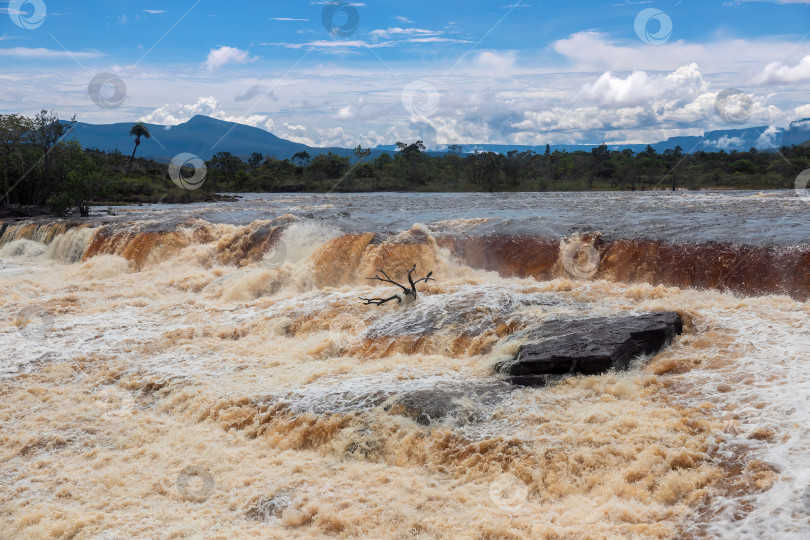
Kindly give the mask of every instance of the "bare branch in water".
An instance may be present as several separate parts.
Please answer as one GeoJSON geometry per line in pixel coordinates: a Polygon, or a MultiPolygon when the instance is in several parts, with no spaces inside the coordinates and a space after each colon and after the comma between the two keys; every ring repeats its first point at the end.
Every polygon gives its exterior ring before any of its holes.
{"type": "Polygon", "coordinates": [[[366,305],[375,305],[379,306],[396,299],[400,304],[405,300],[414,301],[417,296],[417,290],[416,285],[422,282],[426,283],[431,280],[436,280],[431,277],[433,272],[429,272],[426,276],[415,281],[412,276],[416,269],[415,263],[408,272],[407,276],[410,288],[407,287],[391,279],[384,269],[379,269],[378,274],[373,277],[366,279],[379,281],[392,284],[402,289],[403,293],[387,298],[367,298],[361,297],[360,299],[364,301],[366,305]]]}

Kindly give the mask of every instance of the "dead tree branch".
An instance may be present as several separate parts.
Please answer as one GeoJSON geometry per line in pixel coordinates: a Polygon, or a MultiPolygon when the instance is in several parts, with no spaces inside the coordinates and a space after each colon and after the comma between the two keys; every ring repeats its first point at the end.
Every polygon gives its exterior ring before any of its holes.
{"type": "Polygon", "coordinates": [[[436,280],[431,277],[433,272],[429,272],[425,277],[414,281],[413,274],[417,268],[415,264],[408,272],[407,276],[410,288],[407,287],[391,279],[384,269],[379,269],[378,274],[373,277],[366,279],[392,284],[402,289],[403,293],[386,298],[368,298],[360,297],[365,303],[365,305],[375,305],[379,306],[396,299],[400,304],[404,301],[413,302],[417,296],[417,290],[416,285],[422,282],[426,283],[431,280],[436,280]]]}

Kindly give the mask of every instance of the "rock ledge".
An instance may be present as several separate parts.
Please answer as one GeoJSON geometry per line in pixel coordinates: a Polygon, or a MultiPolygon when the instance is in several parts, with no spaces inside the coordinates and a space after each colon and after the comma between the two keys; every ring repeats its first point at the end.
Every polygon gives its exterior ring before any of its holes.
{"type": "Polygon", "coordinates": [[[631,360],[641,355],[656,353],[669,344],[675,336],[682,333],[682,323],[680,315],[675,312],[655,312],[638,315],[632,315],[609,318],[605,317],[576,320],[558,320],[546,322],[533,336],[541,341],[521,346],[515,358],[497,365],[496,370],[510,383],[523,386],[543,386],[551,379],[570,374],[582,374],[591,375],[604,373],[612,368],[626,369],[631,360]]]}

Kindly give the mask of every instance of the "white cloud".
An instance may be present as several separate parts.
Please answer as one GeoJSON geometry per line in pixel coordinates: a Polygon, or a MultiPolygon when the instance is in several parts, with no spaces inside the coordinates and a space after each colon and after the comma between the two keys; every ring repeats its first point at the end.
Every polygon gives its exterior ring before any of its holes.
{"type": "Polygon", "coordinates": [[[736,147],[743,143],[744,141],[742,137],[737,137],[723,136],[716,140],[705,140],[702,144],[704,147],[713,149],[714,148],[722,150],[728,150],[731,148],[736,147]]]}
{"type": "Polygon", "coordinates": [[[172,105],[168,104],[155,110],[146,116],[142,116],[139,121],[167,126],[177,125],[186,122],[196,115],[203,115],[226,121],[239,123],[272,131],[275,127],[274,121],[267,115],[253,114],[248,116],[230,115],[221,109],[218,101],[213,97],[200,97],[196,103],[186,105],[177,103],[172,105]]]}
{"type": "Polygon", "coordinates": [[[767,65],[760,76],[756,78],[755,84],[766,85],[776,85],[797,83],[810,81],[810,55],[807,55],[796,65],[792,67],[786,65],[781,62],[773,62],[767,65]]]}
{"type": "Polygon", "coordinates": [[[230,63],[246,63],[251,60],[248,52],[234,47],[223,46],[217,49],[211,49],[206,60],[206,64],[209,71],[214,71],[230,63]]]}
{"type": "Polygon", "coordinates": [[[389,44],[398,43],[470,43],[471,41],[462,39],[443,37],[444,32],[418,28],[410,28],[390,27],[386,29],[379,29],[371,31],[370,34],[375,41],[381,39],[393,40],[389,44]]]}
{"type": "Polygon", "coordinates": [[[149,14],[160,14],[165,13],[168,11],[164,10],[145,10],[143,11],[149,14]]]}
{"type": "Polygon", "coordinates": [[[775,126],[769,126],[758,138],[754,145],[755,147],[760,148],[772,148],[776,146],[776,136],[779,132],[779,129],[775,126]]]}
{"type": "Polygon", "coordinates": [[[90,59],[102,57],[105,55],[98,52],[81,52],[60,50],[56,50],[41,48],[32,48],[17,47],[13,48],[0,49],[0,56],[16,58],[37,59],[90,59]]]}
{"type": "Polygon", "coordinates": [[[475,59],[475,66],[491,73],[499,74],[509,71],[514,65],[516,61],[516,54],[513,52],[481,51],[475,59]]]}
{"type": "Polygon", "coordinates": [[[392,43],[382,42],[384,43],[369,43],[359,40],[318,40],[302,43],[268,43],[264,45],[271,45],[280,46],[293,49],[301,49],[305,48],[329,50],[344,50],[358,48],[375,48],[391,46],[392,43]]]}
{"type": "Polygon", "coordinates": [[[681,41],[671,41],[663,45],[651,47],[638,40],[620,43],[604,34],[596,31],[577,32],[553,43],[553,49],[568,60],[574,69],[591,71],[674,70],[685,63],[697,63],[703,69],[712,72],[729,71],[744,72],[757,65],[770,63],[775,58],[784,58],[785,52],[795,49],[795,42],[773,40],[724,39],[703,43],[688,43],[681,41]]]}
{"type": "Polygon", "coordinates": [[[798,119],[810,118],[810,103],[805,105],[799,106],[794,109],[794,117],[798,119]]]}
{"type": "Polygon", "coordinates": [[[370,35],[376,39],[380,39],[389,38],[393,36],[436,36],[441,34],[442,32],[424,29],[414,28],[408,28],[390,27],[384,30],[380,29],[371,31],[370,35]]]}
{"type": "Polygon", "coordinates": [[[634,106],[661,100],[681,102],[690,101],[706,89],[707,85],[703,79],[697,64],[691,64],[679,68],[674,72],[664,76],[658,75],[649,75],[643,71],[636,71],[625,78],[617,77],[610,72],[604,73],[594,84],[584,87],[584,98],[590,102],[611,106],[634,106]]]}

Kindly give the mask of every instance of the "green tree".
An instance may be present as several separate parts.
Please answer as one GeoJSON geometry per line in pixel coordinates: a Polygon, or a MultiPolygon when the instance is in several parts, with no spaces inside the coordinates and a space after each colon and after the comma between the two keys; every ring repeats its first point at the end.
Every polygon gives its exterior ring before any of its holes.
{"type": "Polygon", "coordinates": [[[359,163],[366,159],[367,157],[371,155],[372,151],[371,149],[365,149],[359,144],[353,151],[356,158],[356,162],[354,163],[359,163]]]}
{"type": "Polygon", "coordinates": [[[65,180],[62,183],[60,191],[63,199],[70,207],[75,207],[81,216],[89,216],[91,202],[107,196],[107,191],[102,170],[95,161],[84,152],[75,140],[66,146],[65,157],[68,166],[65,180]]]}
{"type": "Polygon", "coordinates": [[[223,151],[214,155],[210,160],[206,162],[206,166],[213,171],[217,171],[227,178],[235,175],[240,171],[244,171],[245,163],[237,156],[235,156],[229,152],[223,151]]]}
{"type": "Polygon", "coordinates": [[[147,127],[143,123],[139,122],[131,128],[129,135],[135,137],[135,146],[132,154],[130,158],[126,176],[129,177],[131,170],[136,151],[141,143],[141,138],[143,137],[147,139],[151,138],[151,135],[147,127]]]}
{"type": "Polygon", "coordinates": [[[264,156],[259,152],[253,152],[249,158],[248,163],[253,170],[258,169],[264,161],[264,156]]]}
{"type": "Polygon", "coordinates": [[[31,129],[28,135],[28,139],[39,155],[34,161],[31,172],[25,179],[28,186],[28,204],[44,205],[64,175],[63,161],[54,158],[61,140],[71,131],[75,121],[75,115],[69,122],[61,121],[56,113],[42,109],[31,121],[31,129]]]}
{"type": "Polygon", "coordinates": [[[461,156],[463,150],[463,146],[456,144],[448,146],[449,153],[444,156],[444,159],[449,165],[453,175],[453,185],[459,185],[464,166],[464,162],[461,156]]]}
{"type": "Polygon", "coordinates": [[[24,156],[22,147],[26,134],[30,132],[32,128],[30,120],[20,115],[13,114],[9,115],[0,115],[0,157],[3,167],[3,198],[0,202],[6,205],[11,204],[11,197],[12,187],[9,178],[9,172],[12,167],[17,170],[22,169],[24,156]]]}
{"type": "Polygon", "coordinates": [[[306,151],[299,151],[293,155],[291,161],[295,164],[302,167],[308,165],[311,159],[310,154],[306,151]]]}

